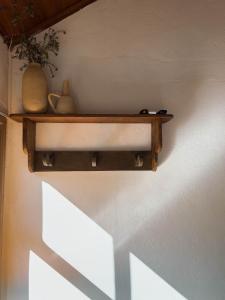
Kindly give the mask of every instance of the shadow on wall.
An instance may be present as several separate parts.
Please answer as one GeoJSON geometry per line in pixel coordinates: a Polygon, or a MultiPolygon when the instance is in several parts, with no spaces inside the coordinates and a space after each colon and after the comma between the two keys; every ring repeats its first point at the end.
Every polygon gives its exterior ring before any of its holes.
{"type": "MultiPolygon", "coordinates": [[[[213,176],[209,174],[223,174],[222,157],[218,157],[216,162],[213,153],[203,167],[197,163],[186,181],[172,183],[178,185],[178,192],[174,191],[172,186],[162,193],[159,188],[166,183],[173,170],[166,168],[156,173],[132,172],[86,173],[88,172],[70,173],[48,173],[36,175],[27,175],[27,180],[34,176],[39,182],[30,195],[32,199],[32,193],[40,194],[35,200],[25,199],[29,211],[35,211],[35,218],[32,214],[26,222],[33,224],[23,231],[23,239],[27,241],[23,247],[26,264],[28,264],[30,249],[66,279],[93,300],[109,299],[86,278],[55,252],[42,242],[42,213],[43,209],[40,199],[41,181],[47,182],[67,198],[72,203],[103,228],[113,237],[115,245],[116,298],[125,300],[130,299],[130,277],[129,252],[131,252],[190,300],[211,299],[215,296],[218,288],[218,300],[221,292],[225,293],[223,283],[223,265],[218,263],[217,255],[220,255],[220,250],[216,246],[218,239],[223,240],[223,234],[218,232],[218,225],[211,223],[216,219],[221,220],[225,219],[221,215],[224,210],[221,206],[223,202],[219,202],[220,195],[224,195],[223,186],[223,176],[213,176]],[[155,207],[154,201],[159,201],[161,197],[162,202],[156,217],[149,212],[155,207]],[[127,214],[130,220],[126,225],[121,228],[121,221],[127,214]],[[210,277],[209,269],[214,271],[218,276],[216,280],[210,277]],[[151,193],[146,195],[146,186],[151,193]],[[212,202],[212,197],[218,200],[212,202]],[[140,213],[141,207],[145,212],[140,213]],[[139,224],[135,219],[139,218],[139,224]],[[197,279],[199,285],[195,285],[197,279]],[[215,240],[211,240],[214,235],[215,240]]],[[[174,129],[180,121],[179,132],[191,118],[191,101],[185,110],[181,101],[179,105],[171,102],[169,109],[174,110],[178,117],[164,128],[165,141],[168,135],[165,131],[174,129]]],[[[177,91],[181,96],[185,86],[189,92],[189,85],[193,86],[193,82],[187,82],[177,91]]],[[[195,98],[194,89],[190,94],[186,93],[186,99],[195,98]]],[[[178,170],[184,178],[187,174],[185,170],[178,170]]],[[[25,298],[23,289],[23,299],[28,299],[28,285],[26,288],[27,294],[25,298]]],[[[17,171],[28,166],[24,165],[17,166],[17,171]]],[[[220,223],[221,232],[225,224],[220,223]]],[[[202,109],[199,103],[198,111],[202,109]]],[[[15,186],[19,183],[15,182],[15,186]]]]}
{"type": "MultiPolygon", "coordinates": [[[[224,265],[218,257],[223,257],[223,252],[218,244],[220,240],[225,247],[224,229],[225,225],[224,216],[225,207],[223,197],[225,190],[223,183],[225,178],[221,175],[220,179],[211,175],[212,173],[223,174],[224,166],[220,164],[225,158],[223,155],[216,160],[207,165],[204,172],[197,178],[194,178],[188,182],[189,186],[181,189],[180,193],[172,201],[161,208],[161,212],[142,224],[141,228],[124,243],[121,248],[116,251],[117,263],[117,269],[121,271],[118,279],[125,284],[126,287],[123,292],[125,296],[127,293],[126,289],[129,284],[128,279],[129,277],[127,256],[129,251],[133,252],[153,270],[178,290],[189,299],[193,300],[206,299],[215,299],[222,300],[225,293],[224,278],[224,265]],[[219,225],[215,220],[221,220],[219,225]]],[[[167,197],[167,195],[162,195],[162,197],[167,197]]]]}
{"type": "MultiPolygon", "coordinates": [[[[126,191],[128,185],[134,185],[140,178],[140,174],[143,178],[144,174],[129,172],[93,172],[73,172],[71,173],[60,173],[60,176],[56,173],[41,175],[42,180],[54,187],[77,207],[85,213],[91,218],[95,219],[107,210],[110,204],[116,204],[118,196],[126,191]]],[[[110,224],[110,233],[113,232],[113,228],[115,224],[110,224]]],[[[110,215],[113,212],[109,212],[110,215]]]]}
{"type": "MultiPolygon", "coordinates": [[[[220,128],[216,126],[206,138],[199,140],[200,135],[206,135],[207,125],[201,126],[201,121],[197,121],[205,104],[211,109],[214,105],[219,109],[218,100],[220,96],[216,87],[206,101],[200,96],[199,91],[206,87],[205,93],[208,93],[206,85],[208,79],[204,72],[205,61],[201,62],[198,54],[207,46],[199,40],[198,32],[189,31],[190,17],[185,8],[193,9],[193,14],[203,28],[203,39],[208,42],[209,36],[205,29],[206,25],[196,13],[196,9],[201,9],[207,5],[213,5],[214,1],[193,3],[174,0],[172,6],[162,1],[154,1],[155,13],[152,20],[144,11],[137,11],[138,1],[131,1],[135,6],[135,14],[134,23],[130,21],[123,1],[98,1],[99,5],[108,4],[103,12],[90,8],[91,14],[90,20],[81,14],[78,20],[73,15],[68,23],[73,34],[65,43],[65,51],[61,52],[58,65],[63,78],[55,78],[53,84],[58,81],[59,89],[63,80],[71,75],[72,86],[76,87],[76,93],[82,112],[137,113],[143,108],[154,110],[166,109],[176,117],[163,127],[164,147],[159,157],[160,165],[157,173],[142,172],[58,173],[29,175],[21,179],[21,170],[27,167],[25,154],[24,162],[19,165],[15,154],[10,162],[13,170],[10,184],[18,190],[30,181],[30,189],[22,203],[30,213],[24,219],[24,211],[17,215],[18,223],[10,224],[15,230],[10,238],[14,241],[18,241],[22,253],[19,257],[26,265],[22,273],[25,287],[17,287],[21,292],[21,299],[28,300],[28,264],[31,250],[62,276],[93,300],[101,300],[109,298],[88,279],[42,241],[42,220],[41,185],[43,180],[48,183],[103,229],[112,237],[114,242],[116,300],[128,300],[131,296],[129,252],[131,252],[190,300],[223,300],[225,292],[224,287],[224,263],[220,260],[224,255],[225,243],[223,230],[225,226],[223,213],[225,210],[222,197],[225,193],[224,188],[224,166],[220,163],[225,159],[217,154],[225,149],[217,145],[222,136],[212,140],[220,128]],[[117,20],[105,27],[103,31],[98,32],[94,26],[101,28],[106,9],[106,17],[117,20]],[[102,62],[99,49],[108,44],[108,56],[102,62]],[[76,54],[70,52],[72,39],[77,41],[76,54]],[[118,19],[112,14],[110,5],[118,8],[118,19]],[[112,41],[116,42],[118,37],[122,39],[111,52],[112,41]],[[154,31],[148,36],[154,23],[162,31],[154,31]],[[169,32],[164,32],[165,26],[164,19],[168,20],[169,32]],[[142,23],[147,32],[145,36],[141,36],[142,23]],[[133,32],[126,44],[125,34],[133,32]],[[123,31],[126,21],[129,26],[129,32],[123,31]],[[90,21],[87,28],[83,26],[86,19],[90,21]],[[197,46],[189,50],[189,42],[197,46]],[[142,44],[145,51],[136,53],[134,49],[142,50],[142,44]],[[184,144],[186,138],[191,140],[189,145],[184,144]],[[199,136],[191,137],[200,129],[199,136]],[[168,52],[173,54],[169,58],[164,54],[168,52]],[[36,180],[36,187],[31,185],[36,180]],[[218,93],[214,99],[215,89],[218,93]],[[209,148],[212,143],[215,147],[209,148]]],[[[17,254],[17,249],[11,249],[7,254],[9,259],[17,254]]],[[[204,108],[204,121],[211,122],[210,115],[204,108]]],[[[13,259],[9,264],[10,271],[14,269],[13,259]]],[[[211,27],[209,32],[213,37],[216,30],[211,27]]],[[[56,238],[62,233],[57,229],[56,238]]],[[[40,260],[32,256],[33,262],[40,260]]],[[[17,261],[19,270],[22,263],[17,261]]],[[[13,132],[14,140],[18,132],[13,132]]],[[[15,77],[16,85],[20,81],[15,77]]],[[[73,227],[69,233],[73,236],[73,227]]],[[[209,10],[211,16],[216,16],[209,10]]],[[[74,231],[81,229],[77,226],[74,231]]],[[[14,204],[15,193],[12,198],[14,204]]],[[[149,2],[143,1],[144,5],[149,2]]],[[[15,144],[21,147],[20,143],[15,144]]]]}
{"type": "MultiPolygon", "coordinates": [[[[29,251],[29,300],[42,299],[61,299],[64,295],[68,300],[77,299],[90,299],[85,296],[90,296],[91,299],[129,299],[130,292],[127,288],[124,295],[121,294],[115,298],[115,275],[118,280],[119,276],[114,271],[114,247],[112,237],[102,229],[85,214],[69,202],[66,198],[53,188],[46,183],[42,183],[42,201],[43,205],[42,220],[42,238],[39,242],[39,247],[33,248],[29,251]]],[[[153,297],[161,300],[163,295],[172,300],[186,300],[180,294],[165,282],[139,260],[128,253],[129,266],[129,270],[132,280],[131,282],[132,300],[138,300],[143,297],[153,297]]],[[[127,279],[121,278],[124,284],[127,279]]],[[[122,264],[124,268],[124,261],[122,264]]]]}
{"type": "MultiPolygon", "coordinates": [[[[196,102],[197,100],[197,94],[200,87],[202,83],[201,78],[197,79],[194,73],[192,78],[196,79],[187,78],[182,82],[178,83],[174,83],[174,89],[176,89],[179,95],[175,104],[173,99],[171,99],[172,105],[170,103],[168,100],[168,105],[164,108],[169,110],[168,112],[174,114],[174,119],[167,124],[167,123],[163,125],[163,146],[162,151],[159,155],[159,166],[164,163],[168,159],[172,152],[175,146],[176,142],[177,131],[182,131],[182,128],[186,126],[191,119],[192,115],[196,109],[198,105],[196,102]]],[[[165,104],[162,104],[162,108],[165,104]]],[[[163,102],[166,103],[166,101],[163,102]]]]}
{"type": "MultiPolygon", "coordinates": [[[[176,245],[170,244],[170,237],[171,233],[176,226],[180,229],[179,235],[188,235],[188,229],[185,227],[183,232],[178,221],[190,220],[193,207],[190,207],[189,215],[178,218],[177,214],[182,208],[181,204],[177,206],[179,200],[173,200],[173,205],[168,204],[168,209],[172,215],[168,224],[163,224],[160,219],[157,229],[154,218],[149,221],[143,220],[143,229],[137,227],[137,232],[133,232],[125,243],[115,250],[116,292],[116,299],[129,300],[131,295],[129,256],[130,251],[136,255],[157,273],[179,290],[182,294],[190,299],[198,299],[190,295],[190,291],[184,284],[188,279],[189,285],[191,281],[194,287],[194,279],[189,276],[187,280],[185,269],[187,264],[185,258],[182,266],[183,253],[179,253],[179,264],[171,265],[172,262],[177,260],[177,247],[179,250],[179,241],[176,241],[176,236],[171,239],[176,245]],[[171,219],[176,220],[175,225],[171,229],[171,219]],[[148,232],[152,232],[148,242],[148,232]],[[165,245],[163,240],[165,235],[165,245]],[[153,240],[156,235],[156,241],[153,240]]],[[[144,186],[140,183],[144,179],[144,184],[153,185],[158,173],[153,173],[147,174],[143,172],[132,173],[126,172],[92,173],[82,172],[76,173],[53,173],[40,174],[38,177],[42,180],[47,182],[54,187],[75,205],[98,223],[103,225],[115,240],[116,245],[119,230],[115,215],[120,207],[120,201],[124,201],[124,205],[123,210],[127,209],[126,203],[131,200],[127,195],[127,190],[134,186],[138,190],[144,186]],[[109,213],[109,218],[107,225],[104,218],[100,216],[109,213]],[[119,206],[114,212],[113,207],[119,206]]],[[[26,245],[26,256],[28,261],[30,248],[41,258],[66,279],[93,300],[108,299],[95,285],[42,242],[42,212],[41,201],[36,202],[35,226],[30,228],[29,237],[31,243],[26,245]],[[35,227],[37,231],[32,231],[35,227]]],[[[175,84],[178,94],[182,95],[184,88],[188,91],[185,95],[187,104],[183,106],[183,102],[170,102],[168,109],[175,114],[175,119],[164,127],[164,150],[161,155],[164,155],[163,160],[169,157],[175,142],[176,136],[175,129],[180,130],[191,118],[194,108],[192,105],[200,83],[195,82],[195,89],[192,80],[185,83],[175,84]]],[[[143,200],[140,199],[133,205],[131,217],[142,204],[143,200]]],[[[208,198],[210,194],[204,191],[200,198],[189,193],[185,198],[189,197],[203,199],[205,194],[208,198]]],[[[162,109],[162,103],[155,102],[152,106],[157,106],[162,109]]],[[[198,182],[204,184],[206,179],[201,177],[198,182]]],[[[187,257],[188,265],[191,266],[191,257],[187,257]]],[[[193,286],[194,293],[198,292],[193,286]]],[[[164,213],[158,215],[163,218],[164,213]]],[[[203,292],[200,288],[199,295],[203,292]]],[[[200,210],[198,215],[202,216],[200,210]]],[[[118,215],[119,219],[123,213],[118,215]]],[[[150,201],[145,198],[144,201],[150,201]]],[[[166,208],[162,208],[162,212],[166,208]]]]}
{"type": "MultiPolygon", "coordinates": [[[[150,268],[175,287],[179,285],[179,290],[189,299],[212,299],[213,296],[219,299],[221,291],[224,287],[222,278],[223,268],[220,264],[216,265],[218,251],[215,247],[216,241],[223,238],[223,229],[225,224],[221,224],[221,230],[211,221],[215,215],[222,220],[224,208],[222,203],[212,203],[211,199],[215,196],[211,186],[205,187],[205,182],[210,181],[217,191],[218,196],[223,194],[222,177],[221,182],[215,179],[213,181],[209,175],[204,175],[194,179],[194,184],[198,189],[192,188],[180,198],[173,200],[173,205],[169,204],[162,208],[157,218],[153,218],[144,222],[134,235],[128,237],[127,241],[119,248],[115,250],[115,255],[117,299],[130,299],[130,289],[135,294],[141,294],[140,290],[133,291],[140,286],[132,281],[134,286],[130,285],[130,267],[129,253],[134,253],[150,268]],[[203,265],[207,269],[218,271],[218,279],[210,287],[211,275],[205,270],[205,279],[198,275],[198,268],[203,265]],[[189,201],[188,209],[183,205],[184,201],[189,201]],[[205,215],[205,211],[210,211],[211,215],[205,215]],[[211,235],[204,233],[207,228],[211,235]],[[201,255],[204,250],[204,259],[201,255]],[[206,255],[209,260],[204,260],[206,255]],[[220,291],[217,297],[217,290],[220,291]],[[183,236],[185,236],[185,246],[183,236]],[[197,202],[199,198],[203,199],[197,202]],[[198,287],[195,286],[198,281],[198,287]],[[193,233],[198,228],[197,232],[193,233]]],[[[113,244],[109,248],[103,243],[111,236],[103,232],[96,224],[50,186],[44,184],[43,200],[42,231],[38,246],[31,248],[43,261],[38,263],[47,264],[67,280],[91,299],[115,299],[112,293],[106,296],[108,290],[106,287],[106,295],[100,291],[105,289],[101,283],[108,280],[113,285],[114,277],[107,276],[114,273],[112,257],[107,257],[113,249],[113,244]],[[100,289],[96,288],[95,280],[98,280],[100,274],[100,289]],[[87,276],[84,276],[85,264],[87,264],[87,276]],[[90,272],[94,275],[93,280],[88,279],[90,272]],[[96,237],[96,230],[100,232],[103,236],[96,237]],[[97,260],[100,264],[98,268],[93,267],[97,260]],[[80,265],[80,272],[76,270],[76,264],[80,265]],[[85,228],[86,221],[91,227],[85,228]],[[102,242],[102,247],[97,244],[102,242]],[[82,251],[83,244],[85,245],[82,251]]],[[[32,286],[34,295],[44,293],[44,287],[51,293],[53,289],[49,283],[45,286],[42,280],[38,279],[39,273],[33,265],[32,286]]],[[[213,164],[213,169],[219,172],[223,171],[220,161],[223,157],[213,164]]],[[[148,281],[153,279],[149,272],[149,277],[142,278],[141,282],[154,286],[154,282],[148,281]]],[[[74,292],[72,288],[69,299],[73,299],[74,292]]],[[[211,170],[211,166],[207,165],[205,171],[211,170]]],[[[136,273],[132,270],[132,276],[136,277],[136,273]]],[[[177,293],[177,299],[183,299],[177,293]]],[[[131,299],[138,299],[134,295],[131,299]]],[[[33,300],[32,296],[29,300],[33,300]]]]}

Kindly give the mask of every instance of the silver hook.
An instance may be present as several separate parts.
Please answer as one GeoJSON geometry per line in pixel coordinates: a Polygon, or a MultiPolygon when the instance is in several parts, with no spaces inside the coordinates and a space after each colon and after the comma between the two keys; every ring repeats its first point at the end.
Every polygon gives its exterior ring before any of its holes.
{"type": "Polygon", "coordinates": [[[143,158],[140,154],[136,154],[135,157],[135,167],[142,168],[144,164],[144,162],[143,158]]]}
{"type": "Polygon", "coordinates": [[[43,153],[42,162],[44,167],[53,167],[54,163],[55,157],[54,153],[45,153],[44,155],[43,153]]]}
{"type": "Polygon", "coordinates": [[[94,168],[98,167],[97,166],[97,153],[93,153],[91,161],[91,166],[94,168]]]}

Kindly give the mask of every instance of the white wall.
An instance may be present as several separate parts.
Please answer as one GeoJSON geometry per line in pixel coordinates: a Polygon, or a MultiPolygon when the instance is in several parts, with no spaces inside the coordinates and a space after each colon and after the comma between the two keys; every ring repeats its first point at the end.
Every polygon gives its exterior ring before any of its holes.
{"type": "Polygon", "coordinates": [[[1,36],[0,39],[0,58],[1,56],[0,63],[0,110],[6,112],[8,108],[7,101],[8,101],[7,96],[8,98],[8,54],[7,47],[3,42],[1,36]]]}
{"type": "MultiPolygon", "coordinates": [[[[135,113],[144,108],[155,110],[166,108],[175,115],[174,120],[164,126],[164,147],[160,158],[161,164],[157,173],[146,172],[52,173],[29,174],[27,167],[27,158],[22,151],[22,126],[11,121],[8,131],[7,171],[7,189],[5,217],[7,300],[28,300],[29,251],[32,251],[93,300],[105,299],[102,293],[47,246],[42,239],[42,198],[41,185],[43,180],[48,183],[113,237],[114,244],[117,299],[130,299],[129,253],[135,256],[189,300],[223,300],[225,293],[225,237],[224,233],[225,223],[225,169],[224,164],[225,152],[225,34],[224,1],[218,0],[210,1],[116,0],[100,0],[92,5],[59,23],[56,27],[67,31],[67,35],[61,38],[62,49],[56,60],[59,71],[56,77],[50,83],[53,91],[60,90],[62,79],[70,79],[73,95],[81,112],[135,113]]],[[[64,131],[46,132],[48,125],[41,125],[39,129],[39,137],[50,145],[62,147],[61,138],[67,133],[72,141],[80,141],[86,130],[73,127],[74,135],[68,125],[61,125],[64,131]]],[[[21,111],[21,98],[20,91],[21,73],[14,61],[12,84],[12,107],[14,112],[21,111]]],[[[71,229],[71,249],[80,249],[80,243],[75,243],[77,235],[82,234],[85,242],[87,235],[82,226],[71,229]]],[[[139,300],[149,299],[147,292],[139,291],[139,300]]],[[[85,253],[73,258],[75,263],[86,259],[85,253]]],[[[62,211],[57,226],[68,219],[62,211]]],[[[96,246],[94,242],[89,247],[89,253],[96,252],[96,246]]],[[[108,274],[104,267],[104,254],[102,270],[108,274]]],[[[63,234],[58,232],[57,238],[63,234]]]]}

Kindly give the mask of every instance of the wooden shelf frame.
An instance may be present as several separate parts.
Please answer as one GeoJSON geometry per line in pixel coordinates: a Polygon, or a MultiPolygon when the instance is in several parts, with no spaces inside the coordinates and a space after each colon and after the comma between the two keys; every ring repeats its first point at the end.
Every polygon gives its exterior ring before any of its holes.
{"type": "Polygon", "coordinates": [[[161,123],[165,123],[169,121],[174,117],[170,114],[76,114],[72,115],[52,114],[10,114],[10,118],[18,122],[23,122],[24,119],[28,119],[37,123],[132,123],[130,124],[137,123],[151,123],[155,121],[159,121],[161,123]]]}
{"type": "Polygon", "coordinates": [[[23,147],[24,151],[28,156],[28,167],[30,172],[63,171],[108,171],[125,170],[142,171],[147,170],[156,171],[158,162],[158,155],[162,148],[162,124],[170,121],[174,116],[170,114],[139,114],[131,115],[127,114],[121,115],[112,114],[84,115],[67,115],[33,114],[13,114],[9,116],[15,121],[23,123],[23,147]],[[151,150],[147,151],[36,151],[36,123],[109,123],[128,124],[143,123],[151,124],[151,150]]]}

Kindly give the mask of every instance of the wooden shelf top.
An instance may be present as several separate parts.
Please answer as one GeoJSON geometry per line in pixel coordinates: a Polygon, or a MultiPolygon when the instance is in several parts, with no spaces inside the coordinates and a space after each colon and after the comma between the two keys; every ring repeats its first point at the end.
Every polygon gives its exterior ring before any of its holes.
{"type": "Polygon", "coordinates": [[[24,119],[28,119],[35,122],[40,123],[151,123],[156,120],[160,120],[162,124],[170,121],[174,116],[170,114],[76,114],[72,115],[52,114],[11,114],[10,117],[13,120],[19,122],[23,122],[24,119]]]}

